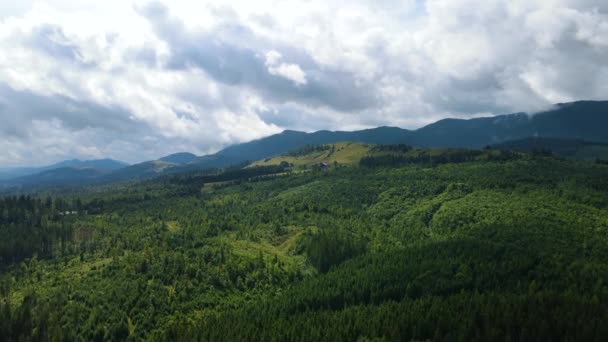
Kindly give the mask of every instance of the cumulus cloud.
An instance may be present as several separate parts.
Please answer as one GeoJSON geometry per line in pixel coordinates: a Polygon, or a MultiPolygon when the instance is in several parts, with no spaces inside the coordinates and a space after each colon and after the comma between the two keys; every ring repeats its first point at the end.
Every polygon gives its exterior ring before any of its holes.
{"type": "Polygon", "coordinates": [[[306,75],[302,69],[296,64],[288,64],[280,62],[282,55],[274,50],[272,50],[266,53],[266,64],[269,73],[276,76],[280,76],[292,81],[297,85],[304,85],[307,83],[306,79],[306,75]]]}
{"type": "Polygon", "coordinates": [[[257,91],[258,95],[274,103],[297,102],[305,102],[311,106],[326,106],[341,111],[351,111],[368,108],[376,104],[375,89],[370,82],[360,82],[355,74],[330,65],[320,65],[308,52],[298,48],[296,44],[288,45],[281,41],[268,39],[239,22],[224,22],[209,30],[188,29],[180,20],[173,16],[165,3],[153,2],[139,8],[140,13],[148,19],[155,32],[170,47],[170,56],[165,65],[167,69],[192,71],[194,69],[201,69],[215,81],[234,87],[239,86],[257,91]],[[269,65],[266,57],[267,49],[278,46],[284,46],[280,55],[281,60],[288,59],[297,63],[286,63],[271,59],[277,65],[269,65]]]}
{"type": "Polygon", "coordinates": [[[184,150],[201,154],[213,152],[228,145],[286,130],[353,129],[384,125],[414,128],[445,117],[467,117],[544,109],[553,103],[585,99],[603,99],[608,92],[608,4],[601,0],[477,1],[469,0],[343,1],[311,0],[278,1],[162,1],[27,0],[0,4],[0,61],[0,166],[39,164],[75,157],[85,158],[110,157],[136,162],[184,150]]]}

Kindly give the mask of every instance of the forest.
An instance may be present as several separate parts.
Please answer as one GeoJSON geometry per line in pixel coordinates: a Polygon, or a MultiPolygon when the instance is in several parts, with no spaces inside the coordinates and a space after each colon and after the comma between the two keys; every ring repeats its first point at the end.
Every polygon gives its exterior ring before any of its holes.
{"type": "MultiPolygon", "coordinates": [[[[10,195],[0,199],[0,336],[7,341],[354,341],[446,340],[451,341],[575,340],[600,341],[608,336],[608,165],[600,161],[570,161],[545,153],[518,153],[494,150],[419,150],[406,145],[378,145],[356,165],[331,165],[329,170],[310,169],[293,173],[280,166],[234,169],[225,172],[175,175],[144,181],[51,194],[10,195]]],[[[329,144],[290,152],[294,156],[331,149],[329,144]]]]}

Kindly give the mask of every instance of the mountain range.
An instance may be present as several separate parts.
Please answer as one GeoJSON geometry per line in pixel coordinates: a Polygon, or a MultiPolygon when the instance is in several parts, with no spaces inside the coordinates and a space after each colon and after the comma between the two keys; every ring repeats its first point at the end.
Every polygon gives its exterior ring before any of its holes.
{"type": "Polygon", "coordinates": [[[517,140],[529,137],[550,137],[608,143],[608,101],[580,101],[566,104],[558,104],[551,110],[534,114],[519,113],[472,119],[444,119],[416,130],[410,130],[393,127],[381,127],[352,132],[336,131],[321,131],[309,133],[288,130],[279,134],[246,143],[231,146],[213,155],[199,157],[188,166],[197,168],[223,167],[248,160],[255,161],[273,156],[307,144],[326,144],[347,141],[381,144],[406,144],[422,147],[450,147],[479,148],[512,140],[517,140]]]}
{"type": "Polygon", "coordinates": [[[42,167],[28,167],[20,168],[0,169],[0,180],[12,179],[26,176],[39,174],[48,171],[67,168],[72,169],[93,169],[101,171],[112,171],[129,166],[129,164],[119,161],[111,159],[87,160],[83,161],[78,159],[73,159],[42,167]]]}
{"type": "MultiPolygon", "coordinates": [[[[106,183],[149,178],[166,174],[189,172],[230,166],[259,160],[285,153],[293,149],[306,145],[327,144],[347,141],[380,144],[406,144],[422,147],[450,147],[479,148],[524,139],[518,145],[521,149],[527,138],[537,137],[560,139],[559,147],[564,149],[569,140],[580,147],[582,141],[588,143],[608,143],[608,101],[581,101],[555,105],[552,109],[535,114],[519,113],[472,119],[444,119],[416,130],[410,130],[394,127],[381,127],[357,131],[321,131],[310,133],[289,130],[267,137],[249,142],[230,146],[214,154],[197,157],[193,154],[184,152],[170,155],[157,160],[131,165],[107,159],[94,161],[71,160],[43,168],[28,168],[0,171],[0,178],[4,187],[27,186],[51,183],[72,184],[106,183]]],[[[554,146],[556,141],[550,141],[554,146]]],[[[509,145],[502,145],[505,149],[509,145]]]]}

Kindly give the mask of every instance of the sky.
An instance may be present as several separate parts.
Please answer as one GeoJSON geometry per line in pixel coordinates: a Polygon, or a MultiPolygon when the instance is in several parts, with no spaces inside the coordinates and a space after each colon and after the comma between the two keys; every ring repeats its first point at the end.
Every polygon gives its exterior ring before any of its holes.
{"type": "Polygon", "coordinates": [[[608,98],[608,3],[604,0],[351,0],[163,1],[94,0],[0,1],[0,167],[41,165],[72,158],[89,159],[112,158],[132,163],[155,159],[174,152],[188,151],[201,155],[211,153],[229,145],[267,136],[286,130],[352,130],[386,125],[414,129],[445,117],[468,118],[524,111],[533,112],[549,108],[552,104],[580,100],[604,100],[608,98]]]}

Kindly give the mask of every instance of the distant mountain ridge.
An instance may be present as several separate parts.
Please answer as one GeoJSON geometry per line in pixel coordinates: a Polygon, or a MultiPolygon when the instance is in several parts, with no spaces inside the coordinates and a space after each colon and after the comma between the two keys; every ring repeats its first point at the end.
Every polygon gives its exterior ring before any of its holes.
{"type": "Polygon", "coordinates": [[[394,144],[401,143],[423,147],[445,147],[480,148],[501,142],[535,136],[575,139],[608,143],[608,101],[580,101],[571,103],[556,105],[554,109],[534,114],[519,113],[472,119],[444,119],[416,130],[410,130],[393,127],[381,127],[352,132],[338,131],[321,131],[309,133],[287,130],[281,133],[246,143],[230,146],[213,155],[200,157],[189,165],[190,169],[200,168],[223,167],[248,160],[254,161],[274,156],[307,144],[327,144],[348,141],[381,144],[394,144]]]}
{"type": "Polygon", "coordinates": [[[37,167],[10,168],[8,169],[0,170],[0,180],[12,179],[36,174],[51,170],[68,168],[81,169],[85,169],[87,168],[105,171],[114,171],[129,166],[127,163],[111,159],[87,160],[71,159],[73,160],[67,160],[47,166],[37,167]]]}
{"type": "Polygon", "coordinates": [[[180,152],[182,153],[177,153],[166,156],[159,159],[159,161],[163,161],[165,162],[177,164],[186,164],[191,162],[195,160],[197,157],[196,155],[191,153],[185,152],[180,152]]]}
{"type": "Polygon", "coordinates": [[[106,183],[150,178],[167,174],[190,172],[224,167],[256,161],[275,156],[305,145],[330,144],[346,141],[379,144],[406,144],[422,147],[443,147],[480,148],[505,142],[533,137],[581,140],[608,144],[608,101],[580,101],[571,103],[559,104],[549,111],[533,114],[519,113],[472,119],[444,119],[416,130],[410,130],[393,127],[381,127],[356,131],[321,131],[310,133],[288,130],[284,132],[249,142],[230,146],[214,154],[198,157],[190,153],[178,153],[156,160],[119,168],[106,172],[100,172],[98,176],[84,178],[89,182],[106,183]]]}
{"type": "Polygon", "coordinates": [[[415,131],[411,143],[418,146],[433,147],[458,147],[479,148],[487,145],[534,136],[543,137],[577,139],[596,142],[608,142],[608,133],[604,127],[608,127],[608,101],[581,101],[571,103],[559,104],[550,110],[533,114],[520,113],[465,120],[455,119],[444,119],[415,131]]]}
{"type": "Polygon", "coordinates": [[[105,170],[93,168],[84,168],[62,167],[43,171],[39,173],[24,176],[9,180],[9,185],[18,185],[21,187],[29,187],[34,186],[41,187],[64,186],[78,184],[87,184],[112,171],[108,170],[105,170]]]}
{"type": "Polygon", "coordinates": [[[53,165],[49,167],[45,167],[46,170],[61,168],[74,168],[81,169],[88,168],[104,170],[116,170],[130,165],[127,163],[111,159],[87,160],[83,161],[78,159],[74,159],[61,162],[53,165]]]}
{"type": "Polygon", "coordinates": [[[204,165],[211,167],[222,167],[247,161],[254,161],[280,154],[305,145],[327,144],[348,141],[381,144],[391,144],[402,143],[410,139],[412,132],[408,130],[394,127],[379,127],[377,128],[358,131],[329,131],[325,130],[309,133],[287,130],[279,134],[246,143],[230,146],[214,155],[200,157],[191,164],[204,165]]]}

